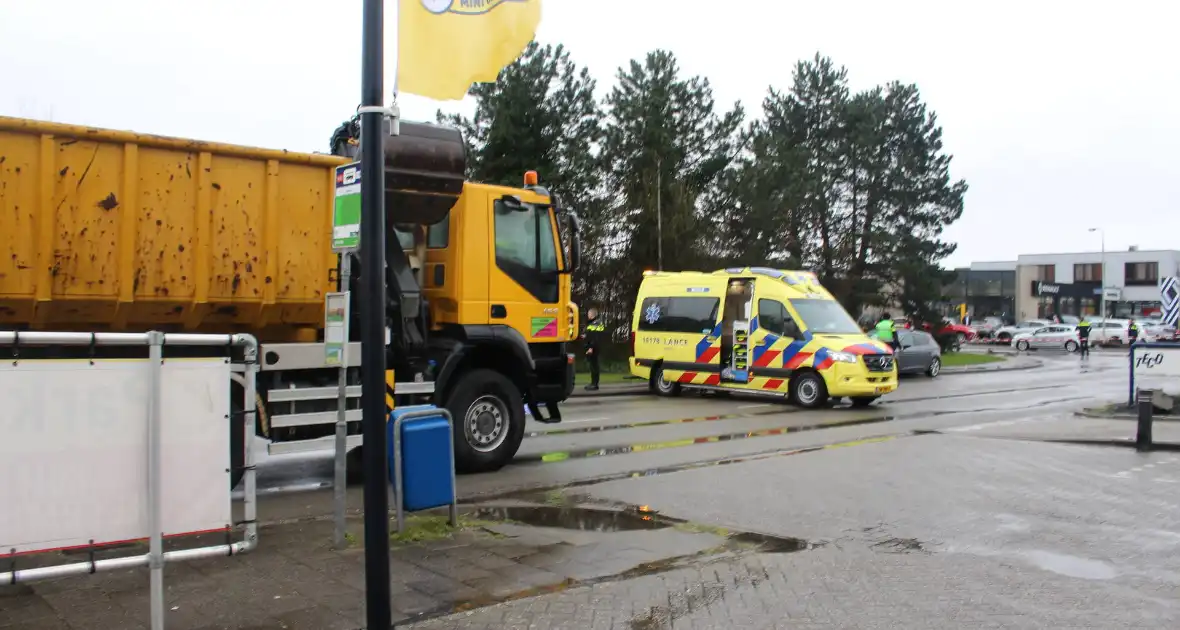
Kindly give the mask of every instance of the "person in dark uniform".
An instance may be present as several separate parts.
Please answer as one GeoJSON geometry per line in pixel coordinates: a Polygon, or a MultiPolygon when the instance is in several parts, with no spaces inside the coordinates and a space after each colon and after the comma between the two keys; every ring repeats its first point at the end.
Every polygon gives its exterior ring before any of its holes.
{"type": "Polygon", "coordinates": [[[1077,329],[1079,340],[1079,351],[1081,358],[1088,358],[1089,354],[1089,346],[1090,324],[1085,316],[1083,316],[1077,325],[1077,329]]]}
{"type": "Polygon", "coordinates": [[[1130,343],[1134,344],[1138,341],[1140,330],[1137,323],[1133,320],[1131,320],[1129,326],[1129,331],[1128,329],[1130,343]]]}
{"type": "Polygon", "coordinates": [[[602,338],[605,332],[605,326],[598,319],[598,310],[591,307],[587,312],[587,324],[583,335],[585,351],[591,374],[591,382],[584,388],[588,391],[595,391],[599,389],[600,369],[599,351],[602,345],[602,338]]]}

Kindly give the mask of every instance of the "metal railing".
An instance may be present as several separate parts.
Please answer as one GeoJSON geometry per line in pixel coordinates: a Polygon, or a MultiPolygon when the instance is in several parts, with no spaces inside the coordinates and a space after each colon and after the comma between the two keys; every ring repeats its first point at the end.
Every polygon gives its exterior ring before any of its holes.
{"type": "Polygon", "coordinates": [[[22,361],[19,350],[26,347],[83,346],[148,346],[150,362],[147,409],[147,495],[149,536],[149,552],[145,554],[42,567],[20,569],[15,566],[16,554],[0,555],[0,561],[12,559],[10,570],[0,572],[0,584],[11,584],[146,566],[150,569],[151,628],[161,630],[164,622],[163,566],[167,563],[238,554],[253,550],[258,545],[256,483],[253,448],[256,413],[256,379],[259,369],[258,343],[253,336],[242,334],[227,335],[144,333],[84,333],[0,331],[0,347],[13,348],[13,367],[22,361]],[[243,520],[235,525],[245,526],[241,541],[198,548],[168,551],[163,551],[163,499],[161,450],[164,348],[173,346],[236,347],[243,351],[243,360],[240,365],[234,365],[232,378],[243,385],[244,442],[243,477],[244,489],[243,520]]]}

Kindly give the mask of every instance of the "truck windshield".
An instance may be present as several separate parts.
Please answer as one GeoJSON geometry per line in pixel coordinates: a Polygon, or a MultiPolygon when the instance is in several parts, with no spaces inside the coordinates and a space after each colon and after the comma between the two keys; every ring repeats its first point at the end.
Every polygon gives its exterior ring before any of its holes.
{"type": "Polygon", "coordinates": [[[518,209],[509,207],[496,200],[494,208],[495,252],[497,266],[543,303],[556,303],[558,295],[558,263],[552,216],[548,208],[525,203],[518,209]]]}
{"type": "Polygon", "coordinates": [[[798,314],[801,321],[808,331],[814,334],[859,334],[863,332],[837,301],[820,299],[794,299],[789,302],[798,314]]]}

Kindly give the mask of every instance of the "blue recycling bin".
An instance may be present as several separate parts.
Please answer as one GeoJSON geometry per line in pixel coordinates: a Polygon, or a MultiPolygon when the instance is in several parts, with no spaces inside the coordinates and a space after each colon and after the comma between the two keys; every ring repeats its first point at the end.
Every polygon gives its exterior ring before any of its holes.
{"type": "Polygon", "coordinates": [[[387,424],[388,463],[390,479],[397,491],[397,498],[400,524],[400,511],[417,511],[455,504],[454,460],[450,422],[440,409],[431,405],[419,405],[393,409],[387,424]]]}

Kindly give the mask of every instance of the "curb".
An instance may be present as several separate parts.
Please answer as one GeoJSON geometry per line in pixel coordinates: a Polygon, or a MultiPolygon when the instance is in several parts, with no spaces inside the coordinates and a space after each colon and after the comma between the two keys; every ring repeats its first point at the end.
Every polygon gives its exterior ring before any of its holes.
{"type": "MultiPolygon", "coordinates": [[[[1091,419],[1127,421],[1138,421],[1138,415],[1127,413],[1105,414],[1091,412],[1086,410],[1073,412],[1075,416],[1091,419]]],[[[1180,417],[1161,417],[1153,413],[1153,422],[1180,422],[1180,417]]]]}
{"type": "Polygon", "coordinates": [[[597,391],[589,392],[581,388],[581,386],[576,387],[570,398],[587,398],[612,397],[645,394],[648,390],[647,384],[638,384],[636,385],[615,385],[602,387],[597,391]]]}
{"type": "MultiPolygon", "coordinates": [[[[1050,439],[1038,440],[1042,442],[1072,445],[1093,446],[1115,447],[1136,449],[1136,443],[1133,438],[1111,439],[1059,438],[1061,439],[1050,439]]],[[[1156,451],[1161,452],[1180,452],[1180,443],[1170,442],[1153,442],[1151,448],[1146,451],[1149,452],[1156,451]]]]}
{"type": "Polygon", "coordinates": [[[1033,369],[1043,367],[1044,362],[1040,360],[1033,360],[1021,365],[1013,365],[990,367],[981,366],[977,367],[963,366],[965,367],[944,367],[939,375],[956,375],[978,373],[993,372],[1016,371],[1033,369]]]}

